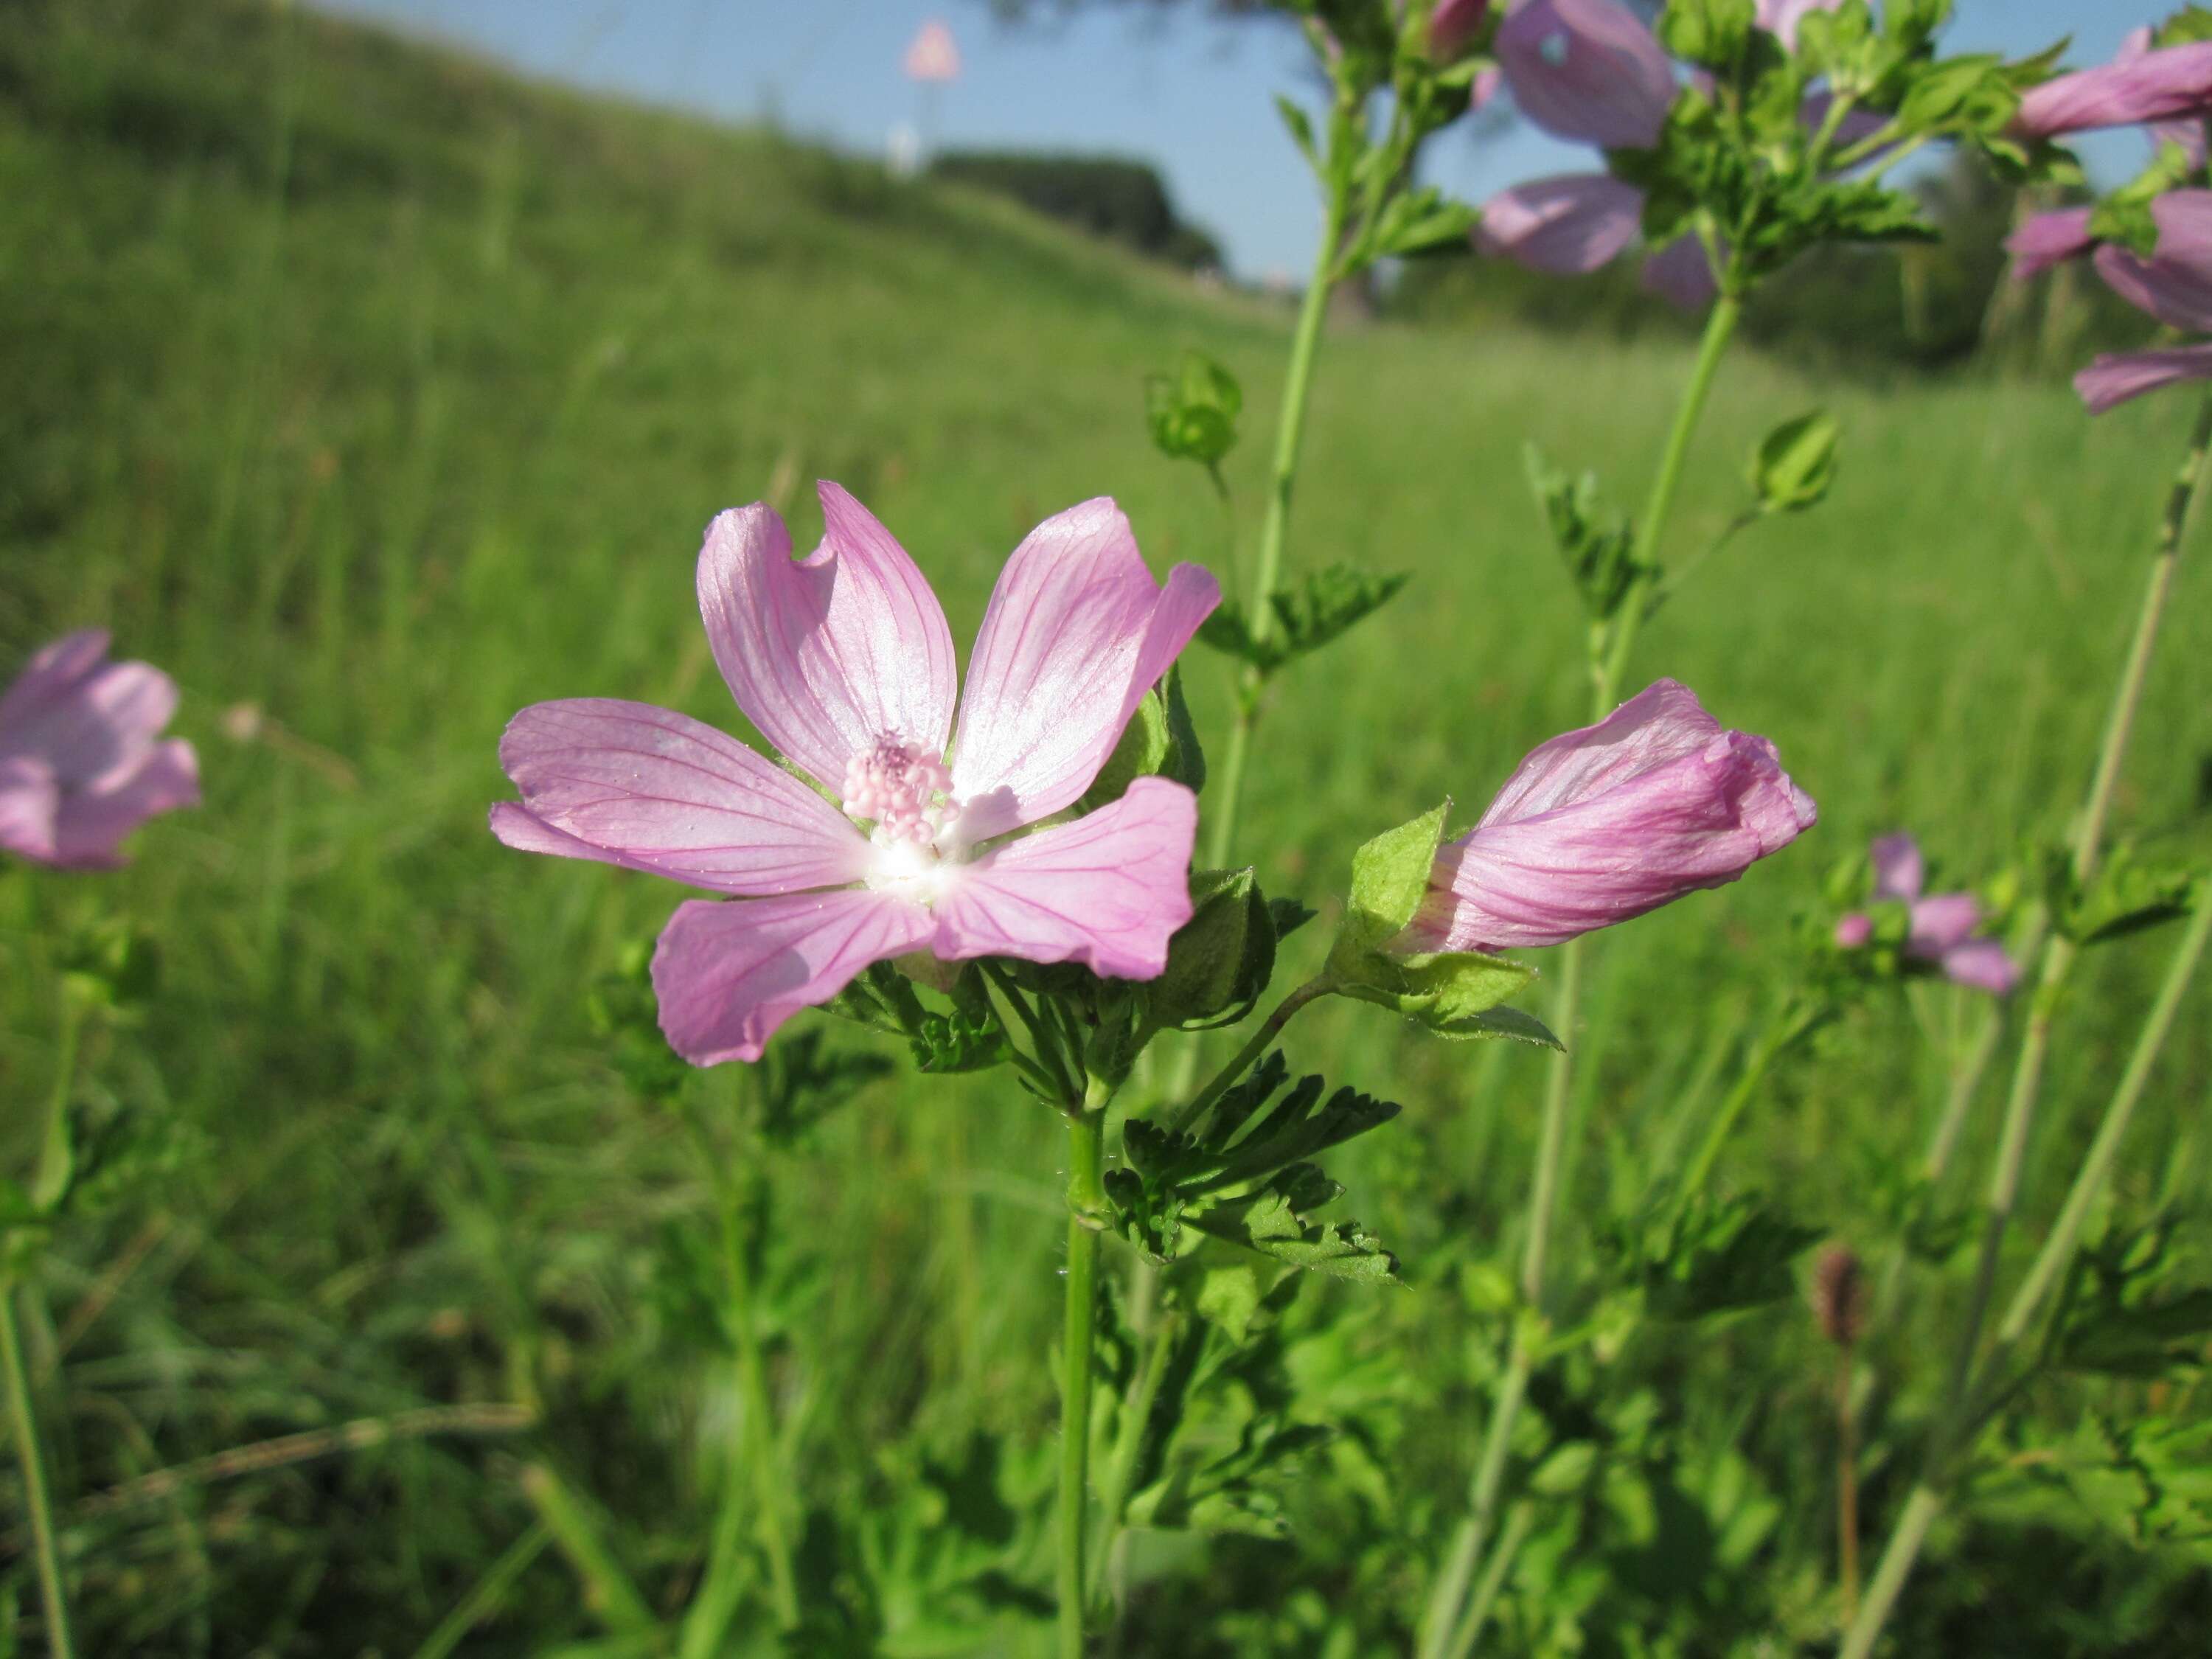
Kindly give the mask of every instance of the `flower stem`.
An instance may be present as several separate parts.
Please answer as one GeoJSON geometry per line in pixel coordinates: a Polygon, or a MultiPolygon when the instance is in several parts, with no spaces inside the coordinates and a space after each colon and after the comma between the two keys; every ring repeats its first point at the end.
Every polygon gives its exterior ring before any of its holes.
{"type": "Polygon", "coordinates": [[[1337,991],[1337,981],[1325,972],[1291,992],[1206,1086],[1176,1115],[1170,1126],[1171,1132],[1180,1132],[1194,1121],[1262,1056],[1291,1018],[1309,1004],[1337,991]]]}
{"type": "Polygon", "coordinates": [[[83,1001],[64,984],[61,991],[54,1075],[49,1096],[44,1134],[32,1193],[34,1206],[50,1211],[65,1198],[75,1175],[74,1149],[69,1111],[84,1015],[83,1001]]]}
{"type": "Polygon", "coordinates": [[[1085,1549],[1088,1517],[1088,1470],[1099,1244],[1098,1219],[1107,1204],[1103,1185],[1104,1103],[1087,1101],[1069,1114],[1068,1223],[1061,1382],[1061,1452],[1058,1516],[1058,1649],[1061,1659],[1082,1659],[1085,1648],[1087,1576],[1085,1549]]]}
{"type": "MultiPolygon", "coordinates": [[[[1679,490],[1690,447],[1723,357],[1741,318],[1741,300],[1725,293],[1712,310],[1670,429],[1643,518],[1638,525],[1634,556],[1638,576],[1592,656],[1594,721],[1612,714],[1637,634],[1663,573],[1658,556],[1679,490]]],[[[1419,1659],[1467,1650],[1452,1645],[1462,1632],[1469,1646],[1480,1627],[1458,1613],[1498,1505],[1510,1445],[1533,1364],[1525,1337],[1517,1334],[1485,1437],[1483,1455],[1471,1486],[1469,1518],[1462,1524],[1423,1620],[1419,1659]]],[[[1573,1078],[1569,1052],[1553,1057],[1547,1073],[1544,1109],[1522,1259],[1522,1292],[1531,1310],[1542,1313],[1552,1222],[1558,1200],[1573,1078]]],[[[1559,990],[1554,1005],[1553,1028],[1571,1045],[1582,981],[1583,939],[1575,939],[1560,946],[1559,990]]]]}
{"type": "MultiPolygon", "coordinates": [[[[1308,404],[1329,301],[1336,283],[1338,258],[1348,208],[1348,193],[1340,186],[1330,190],[1317,256],[1293,331],[1248,617],[1252,640],[1262,645],[1274,634],[1277,621],[1272,599],[1278,586],[1305,428],[1308,404]]],[[[1243,780],[1267,676],[1256,665],[1247,665],[1239,682],[1237,711],[1214,802],[1216,813],[1207,843],[1209,866],[1225,867],[1233,847],[1243,780]]]]}
{"type": "Polygon", "coordinates": [[[1648,610],[1648,595],[1664,574],[1658,557],[1677,495],[1692,442],[1708,402],[1717,371],[1741,317],[1741,301],[1724,293],[1711,311],[1690,379],[1685,387],[1637,533],[1634,552],[1638,579],[1613,621],[1607,648],[1595,672],[1595,718],[1601,720],[1612,712],[1637,636],[1648,610]]]}
{"type": "Polygon", "coordinates": [[[1853,1346],[1847,1341],[1840,1345],[1836,1382],[1836,1406],[1838,1426],[1837,1498],[1838,1502],[1838,1567],[1844,1626],[1848,1626],[1855,1616],[1860,1592],[1860,1578],[1856,1435],[1853,1401],[1853,1346]]]}
{"type": "MultiPolygon", "coordinates": [[[[2059,994],[2078,952],[2075,943],[2054,930],[2045,943],[2037,991],[2016,1065],[1989,1197],[1989,1214],[1967,1311],[1953,1360],[1944,1410],[1931,1440],[1923,1474],[1888,1544],[1874,1584],[1846,1638],[1838,1659],[1866,1659],[1877,1640],[1954,1475],[1953,1457],[1969,1434],[1974,1405],[1975,1359],[1993,1294],[2004,1238],[2017,1199],[2059,994]]],[[[2072,874],[2077,888],[2092,879],[2101,854],[2103,834],[2197,496],[2203,483],[2212,448],[2212,392],[2200,403],[2186,454],[2169,488],[2154,545],[2150,577],[2085,803],[2071,841],[2072,874]]]]}
{"type": "Polygon", "coordinates": [[[1794,1004],[1777,1015],[1746,1061],[1745,1068],[1715,1115],[1680,1189],[1685,1202],[1705,1188],[1735,1126],[1767,1076],[1776,1060],[1813,1026],[1806,1010],[1794,1004]]]}
{"type": "Polygon", "coordinates": [[[32,1527],[36,1567],[44,1608],[48,1650],[54,1659],[72,1659],[74,1650],[68,1601],[61,1569],[51,1498],[46,1479],[43,1448],[23,1358],[15,1306],[15,1285],[0,1277],[0,1370],[3,1370],[15,1440],[23,1475],[25,1500],[32,1527]]]}

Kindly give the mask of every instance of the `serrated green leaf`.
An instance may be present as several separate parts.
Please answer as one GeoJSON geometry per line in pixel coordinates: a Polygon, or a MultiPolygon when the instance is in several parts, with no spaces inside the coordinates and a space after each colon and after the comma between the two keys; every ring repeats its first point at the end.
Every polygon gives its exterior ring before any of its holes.
{"type": "Polygon", "coordinates": [[[1590,472],[1574,478],[1552,466],[1533,443],[1524,449],[1524,463],[1528,483],[1553,544],[1591,616],[1601,621],[1613,617],[1631,590],[1639,567],[1633,557],[1633,529],[1626,516],[1606,514],[1599,501],[1597,479],[1590,472]]]}
{"type": "Polygon", "coordinates": [[[1393,599],[1410,579],[1404,574],[1367,572],[1340,562],[1310,574],[1270,598],[1275,626],[1262,639],[1243,607],[1225,601],[1201,625],[1197,638],[1212,647],[1271,673],[1289,661],[1322,649],[1393,599]]]}
{"type": "Polygon", "coordinates": [[[1189,1224],[1209,1236],[1296,1267],[1338,1278],[1377,1282],[1395,1282],[1398,1264],[1395,1257],[1355,1221],[1321,1222],[1305,1213],[1335,1200],[1342,1191],[1308,1164],[1285,1170],[1259,1193],[1189,1212],[1189,1224]]]}

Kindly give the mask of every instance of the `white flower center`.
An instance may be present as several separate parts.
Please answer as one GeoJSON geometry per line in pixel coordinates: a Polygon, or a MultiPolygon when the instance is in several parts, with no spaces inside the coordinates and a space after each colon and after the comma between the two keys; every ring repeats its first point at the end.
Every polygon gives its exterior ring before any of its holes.
{"type": "Polygon", "coordinates": [[[948,798],[951,775],[941,759],[887,736],[848,763],[842,793],[842,809],[854,820],[872,823],[869,837],[875,852],[866,882],[871,889],[892,891],[921,902],[930,902],[940,891],[945,866],[938,836],[959,817],[959,807],[948,798]]]}

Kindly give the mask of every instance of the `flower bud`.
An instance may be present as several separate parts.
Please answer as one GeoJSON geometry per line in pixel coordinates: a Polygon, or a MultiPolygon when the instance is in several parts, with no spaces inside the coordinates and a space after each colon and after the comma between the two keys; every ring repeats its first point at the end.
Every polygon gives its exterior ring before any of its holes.
{"type": "Polygon", "coordinates": [[[1723,728],[1685,685],[1662,679],[1595,726],[1565,733],[1530,752],[1473,831],[1438,850],[1425,901],[1393,947],[1408,951],[1489,951],[1552,945],[1651,911],[1691,892],[1733,882],[1753,863],[1785,846],[1817,820],[1815,804],[1783,772],[1774,745],[1765,738],[1723,728]]]}
{"type": "Polygon", "coordinates": [[[1650,149],[1656,144],[1677,92],[1673,64],[1647,26],[1617,0],[1528,0],[1504,20],[1494,48],[1519,107],[1535,125],[1560,137],[1609,149],[1650,149]]]}
{"type": "Polygon", "coordinates": [[[1863,1336],[1867,1316],[1865,1278],[1862,1261],[1849,1247],[1837,1243],[1827,1247],[1815,1261],[1809,1295],[1816,1320],[1826,1340],[1840,1347],[1851,1347],[1863,1336]]]}

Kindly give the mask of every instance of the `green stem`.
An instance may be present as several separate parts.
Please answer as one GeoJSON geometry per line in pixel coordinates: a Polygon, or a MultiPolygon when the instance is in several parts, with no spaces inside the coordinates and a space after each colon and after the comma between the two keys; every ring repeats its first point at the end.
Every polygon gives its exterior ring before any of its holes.
{"type": "Polygon", "coordinates": [[[1158,1328],[1146,1332],[1147,1345],[1133,1393],[1124,1403],[1121,1420],[1100,1491],[1102,1536],[1091,1571],[1091,1590],[1095,1593],[1103,1575],[1106,1560],[1120,1536],[1138,1460],[1143,1451],[1146,1431],[1173,1351],[1178,1321],[1170,1312],[1161,1318],[1158,1328]]]}
{"type": "Polygon", "coordinates": [[[2081,1229],[2112,1168],[2118,1150],[2212,933],[2212,884],[2200,884],[2195,897],[2195,911],[2100,1127],[2054,1225],[2028,1275],[2014,1296],[1998,1329],[1995,1350],[1983,1374],[1992,1376],[2025,1335],[2042,1301],[2070,1264],[2081,1229]]]}
{"type": "Polygon", "coordinates": [[[33,1204],[44,1211],[59,1205],[68,1191],[75,1173],[74,1152],[69,1110],[84,1017],[84,1004],[64,984],[62,989],[54,1075],[48,1099],[46,1123],[32,1194],[33,1204]]]}
{"type": "Polygon", "coordinates": [[[1518,1550],[1534,1528],[1537,1512],[1534,1504],[1526,1501],[1516,1504],[1457,1630],[1454,1633],[1449,1650],[1449,1659],[1464,1659],[1471,1653],[1484,1630],[1518,1550]]]}
{"type": "Polygon", "coordinates": [[[1744,1070],[1718,1109],[1680,1188],[1685,1201],[1704,1189],[1732,1130],[1771,1069],[1774,1061],[1810,1028],[1803,1010],[1793,1006],[1777,1015],[1747,1060],[1744,1070]]]}
{"type": "Polygon", "coordinates": [[[1205,1088],[1176,1115],[1169,1127],[1172,1132],[1181,1132],[1200,1117],[1260,1058],[1288,1023],[1304,1006],[1338,990],[1336,980],[1326,971],[1289,994],[1205,1088]]]}
{"type": "MultiPolygon", "coordinates": [[[[1275,632],[1277,621],[1272,599],[1279,583],[1317,356],[1330,298],[1336,282],[1338,253],[1347,216],[1348,198],[1344,189],[1330,190],[1318,252],[1294,328],[1249,612],[1249,623],[1253,641],[1263,645],[1275,632]]],[[[1215,798],[1216,814],[1207,843],[1210,866],[1225,868],[1233,846],[1244,776],[1267,675],[1255,665],[1246,667],[1238,689],[1237,708],[1215,798]]]]}
{"type": "Polygon", "coordinates": [[[1069,1115],[1068,1223],[1061,1382],[1061,1452],[1058,1517],[1058,1645],[1060,1659],[1083,1659],[1085,1645],[1087,1572],[1085,1565],[1091,1404],[1093,1383],[1099,1219],[1107,1205],[1103,1185],[1104,1106],[1088,1101],[1069,1115]]]}
{"type": "Polygon", "coordinates": [[[32,1526],[36,1567],[45,1613],[48,1650],[53,1659],[71,1659],[74,1652],[69,1606],[61,1567],[51,1499],[46,1477],[43,1449],[22,1352],[15,1304],[15,1286],[10,1279],[0,1279],[0,1370],[3,1370],[15,1439],[23,1476],[25,1500],[32,1526]]]}
{"type": "Polygon", "coordinates": [[[1638,574],[1636,587],[1627,595],[1613,621],[1608,648],[1597,673],[1597,719],[1610,713],[1646,611],[1650,588],[1663,576],[1659,555],[1679,490],[1691,445],[1709,398],[1720,365],[1741,317],[1741,301],[1724,293],[1711,312],[1691,377],[1686,386],[1637,534],[1633,559],[1638,574]]]}
{"type": "MultiPolygon", "coordinates": [[[[1970,1430],[1974,1406],[1975,1361],[1995,1286],[2003,1241],[2016,1202],[2059,993],[2078,953],[2073,941],[2053,931],[2045,945],[2037,993],[2016,1066],[1990,1188],[1988,1217],[1967,1312],[1952,1364],[1944,1412],[1932,1437],[1922,1479],[1885,1553],[1880,1573],[1847,1638],[1840,1659],[1866,1659],[1914,1562],[1946,1483],[1953,1477],[1952,1458],[1970,1430]]],[[[2088,794],[2071,842],[2072,875],[2078,888],[2093,878],[2101,854],[2103,831],[2135,721],[2181,549],[2212,451],[2212,392],[2199,405],[2187,453],[2170,486],[2156,540],[2149,582],[2108,720],[2088,794]]]]}
{"type": "MultiPolygon", "coordinates": [[[[1742,312],[1740,299],[1725,293],[1713,308],[1665,445],[1634,547],[1638,579],[1616,612],[1601,647],[1593,650],[1593,720],[1601,720],[1613,712],[1635,639],[1662,572],[1658,558],[1694,434],[1742,312]]],[[[1484,1455],[1471,1487],[1470,1510],[1425,1616],[1419,1659],[1439,1659],[1458,1628],[1467,1627],[1458,1611],[1498,1507],[1511,1436],[1525,1394],[1531,1363],[1525,1338],[1517,1335],[1485,1440],[1484,1455]]],[[[1573,1076],[1569,1054],[1560,1054],[1550,1064],[1522,1263],[1522,1290],[1530,1310],[1542,1313],[1552,1222],[1559,1195],[1573,1076]]],[[[1554,1029],[1571,1045],[1578,1011],[1583,941],[1578,938],[1561,946],[1559,989],[1554,1006],[1554,1029]]]]}

